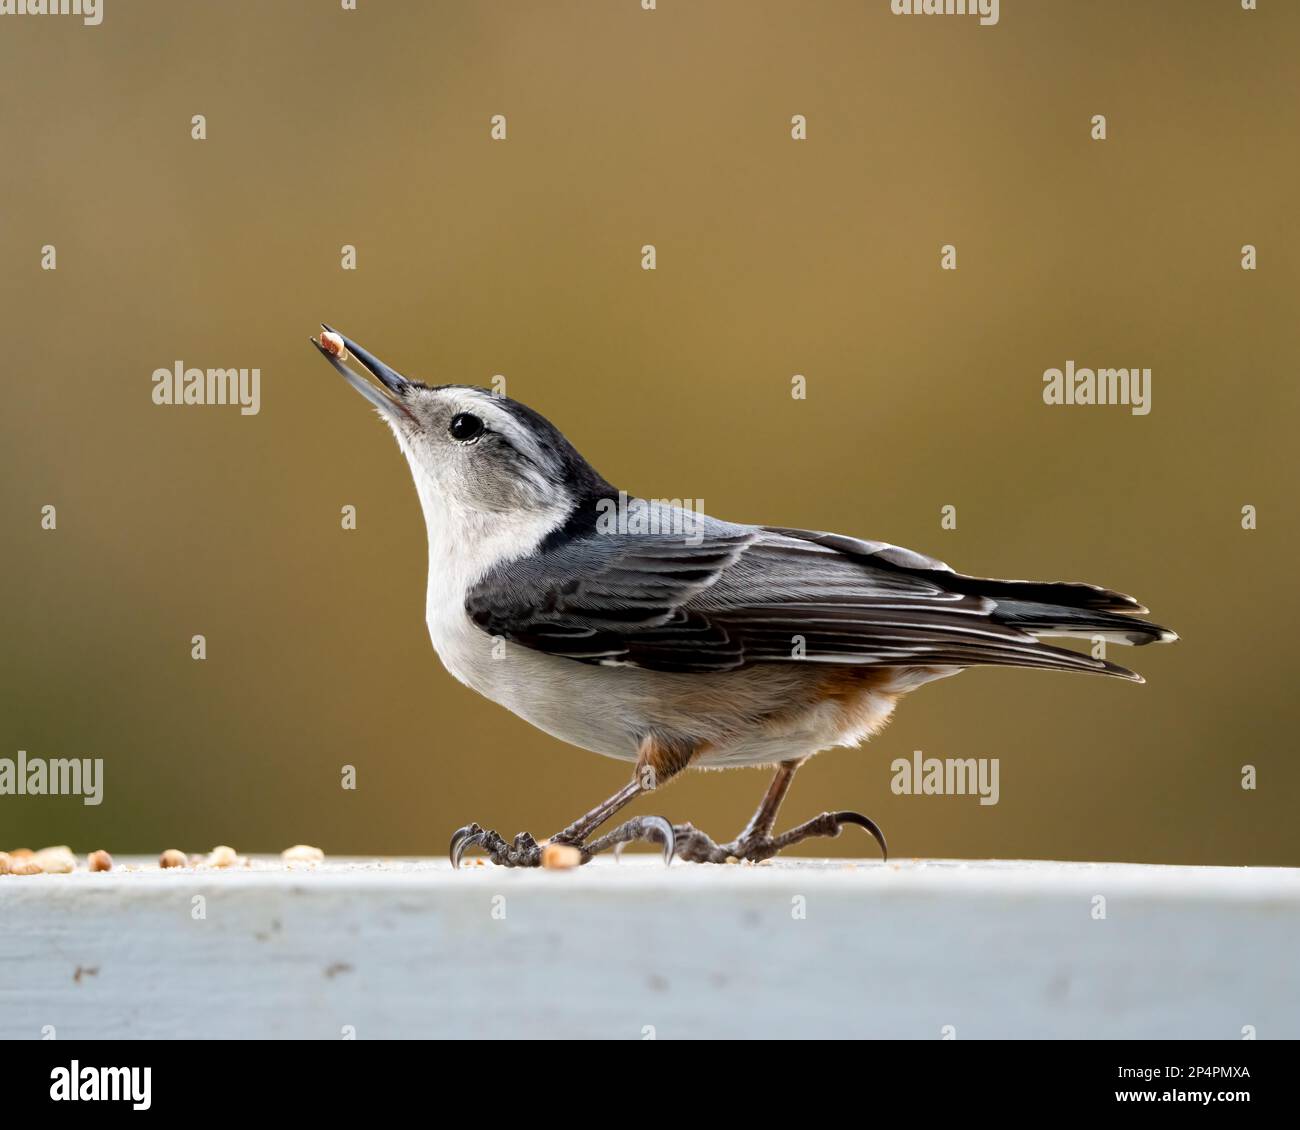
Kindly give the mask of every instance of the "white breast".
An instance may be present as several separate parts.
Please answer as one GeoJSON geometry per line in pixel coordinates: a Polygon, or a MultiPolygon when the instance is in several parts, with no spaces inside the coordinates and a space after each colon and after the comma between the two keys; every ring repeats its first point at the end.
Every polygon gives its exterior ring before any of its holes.
{"type": "Polygon", "coordinates": [[[582,693],[600,696],[608,690],[595,668],[527,649],[488,635],[471,622],[464,609],[468,592],[491,568],[529,554],[565,518],[568,506],[560,505],[548,511],[485,514],[456,508],[448,503],[420,471],[413,467],[428,530],[429,572],[426,600],[426,622],[432,643],[447,671],[467,686],[547,732],[568,742],[610,756],[632,758],[636,754],[635,721],[625,712],[584,708],[582,693]]]}
{"type": "Polygon", "coordinates": [[[427,527],[429,572],[426,599],[426,620],[435,649],[453,675],[472,686],[474,671],[490,658],[492,640],[472,624],[464,612],[468,592],[494,567],[533,552],[544,537],[564,519],[566,506],[541,511],[490,513],[464,508],[448,501],[415,462],[411,464],[427,527]]]}

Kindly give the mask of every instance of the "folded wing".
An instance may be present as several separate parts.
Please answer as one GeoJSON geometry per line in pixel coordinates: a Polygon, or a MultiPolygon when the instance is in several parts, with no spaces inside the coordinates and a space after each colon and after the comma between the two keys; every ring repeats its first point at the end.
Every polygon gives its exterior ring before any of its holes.
{"type": "Polygon", "coordinates": [[[727,671],[755,663],[812,662],[822,664],[887,667],[1001,665],[1087,671],[1140,679],[1120,666],[1040,642],[1040,635],[1100,635],[1122,643],[1145,643],[1174,636],[1131,615],[1144,610],[1130,597],[1086,584],[988,580],[956,574],[943,563],[899,547],[820,532],[741,526],[705,519],[692,533],[673,535],[591,533],[495,569],[468,594],[466,612],[483,631],[530,648],[577,661],[681,672],[727,671]]]}

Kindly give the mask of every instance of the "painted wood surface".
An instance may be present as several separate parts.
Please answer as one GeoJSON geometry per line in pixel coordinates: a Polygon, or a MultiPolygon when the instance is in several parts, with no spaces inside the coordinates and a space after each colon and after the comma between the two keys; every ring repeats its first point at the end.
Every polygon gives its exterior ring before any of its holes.
{"type": "Polygon", "coordinates": [[[567,871],[517,872],[473,865],[453,873],[443,861],[354,861],[292,866],[260,859],[240,868],[159,870],[150,862],[125,860],[139,870],[0,878],[0,1038],[81,1037],[505,1038],[1018,1037],[1300,1037],[1300,871],[1041,862],[797,861],[732,866],[662,865],[646,855],[567,871]]]}

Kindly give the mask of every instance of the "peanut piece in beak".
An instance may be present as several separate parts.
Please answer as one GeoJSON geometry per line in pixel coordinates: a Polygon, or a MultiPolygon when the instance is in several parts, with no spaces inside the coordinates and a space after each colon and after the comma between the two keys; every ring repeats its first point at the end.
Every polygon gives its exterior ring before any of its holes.
{"type": "Polygon", "coordinates": [[[348,354],[345,345],[341,336],[333,331],[323,330],[318,337],[322,347],[339,362],[348,360],[348,354]]]}

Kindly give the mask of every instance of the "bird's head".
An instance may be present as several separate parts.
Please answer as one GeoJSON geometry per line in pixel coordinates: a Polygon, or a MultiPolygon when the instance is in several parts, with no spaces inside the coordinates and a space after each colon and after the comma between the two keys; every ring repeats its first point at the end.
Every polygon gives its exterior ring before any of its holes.
{"type": "Polygon", "coordinates": [[[491,525],[493,515],[518,521],[534,519],[546,529],[559,524],[579,503],[614,491],[548,420],[526,406],[482,388],[459,385],[429,385],[405,377],[352,340],[323,325],[323,334],[311,341],[342,376],[371,403],[391,429],[409,463],[431,527],[435,520],[491,525]],[[374,380],[356,373],[345,363],[351,354],[374,380]]]}

